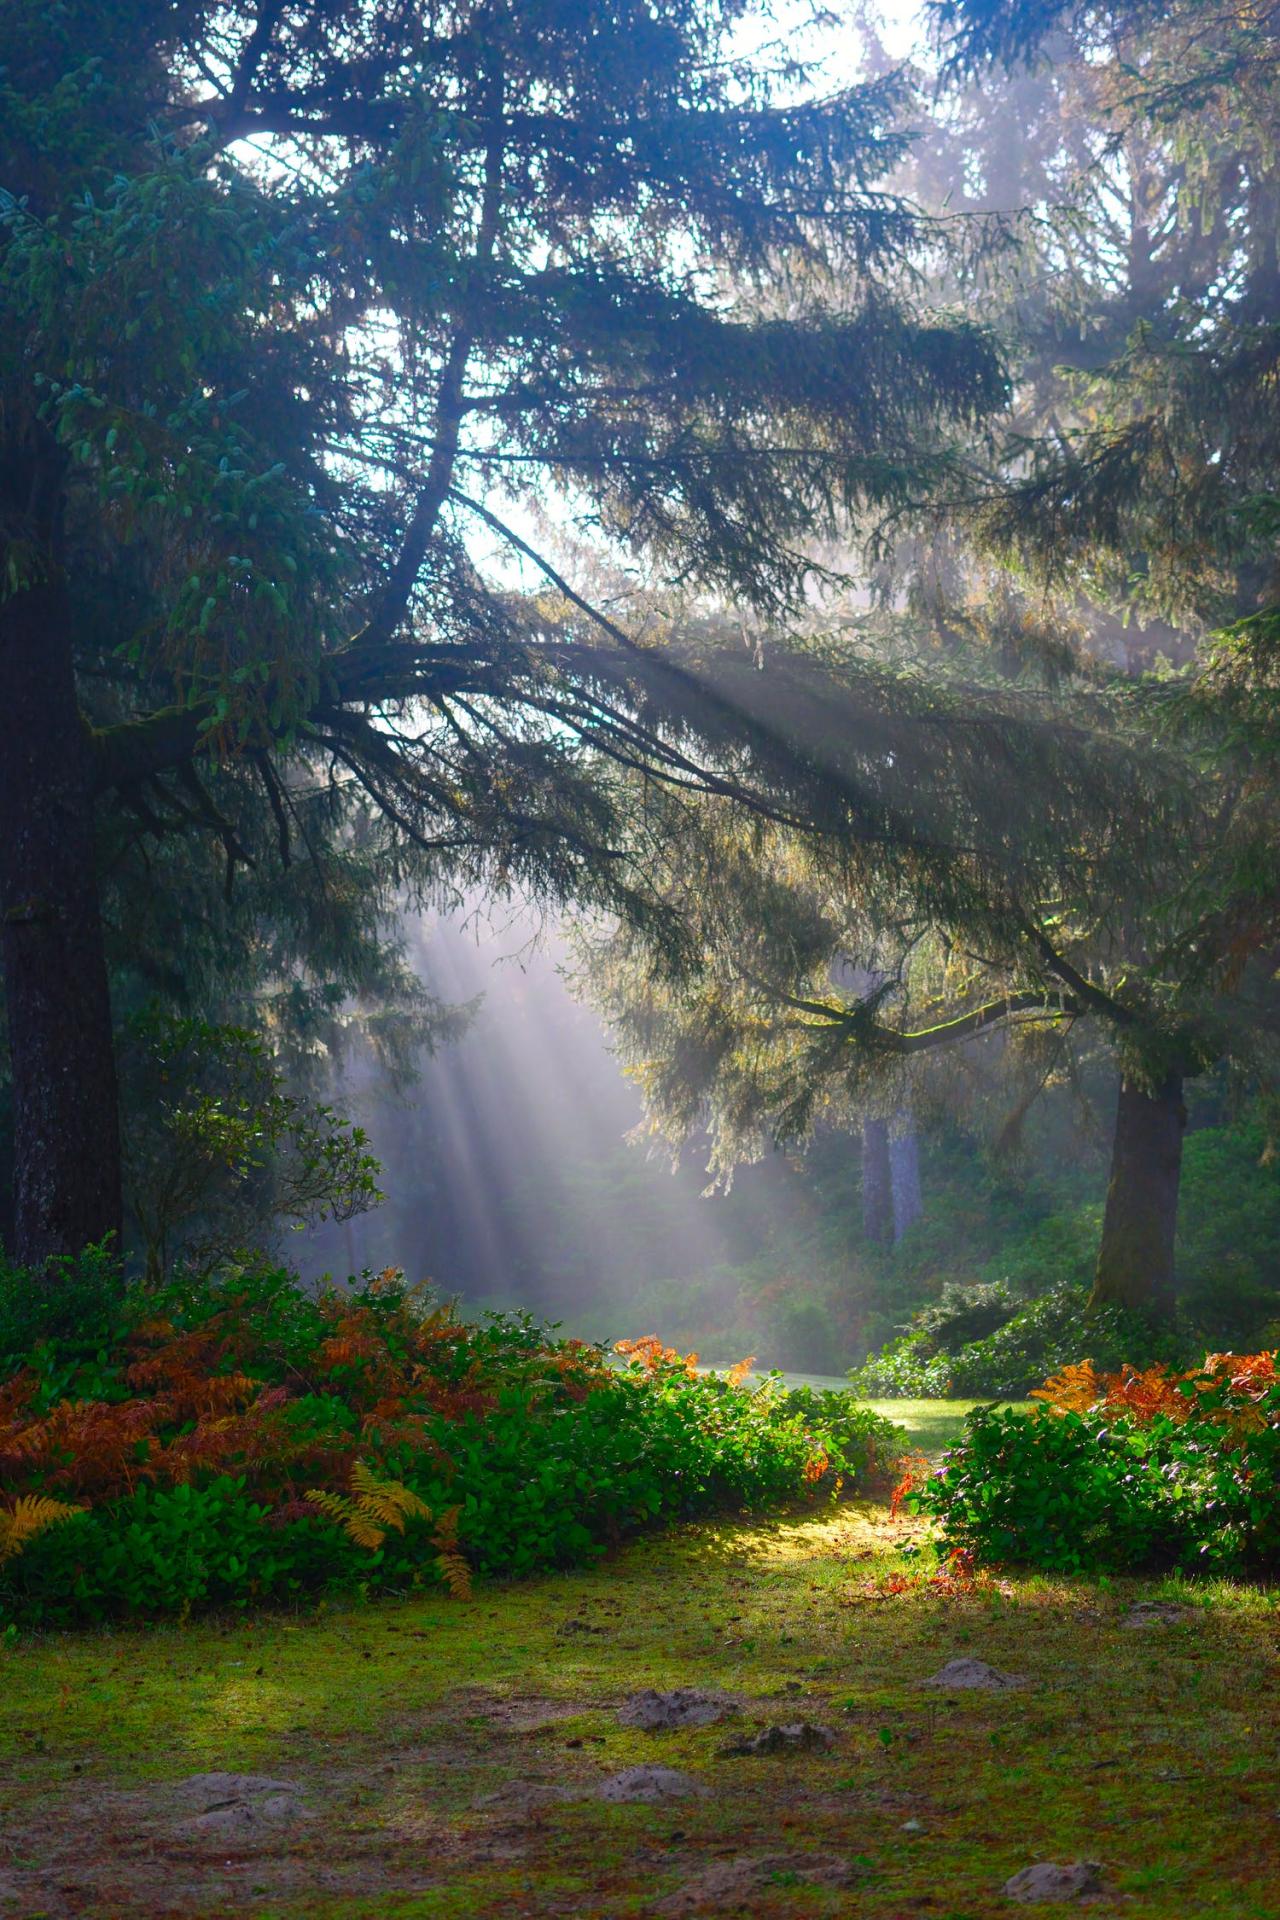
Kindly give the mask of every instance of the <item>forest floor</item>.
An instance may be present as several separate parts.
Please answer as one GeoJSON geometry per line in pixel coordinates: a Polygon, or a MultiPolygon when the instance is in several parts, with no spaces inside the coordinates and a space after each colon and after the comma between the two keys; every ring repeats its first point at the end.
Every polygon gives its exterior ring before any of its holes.
{"type": "MultiPolygon", "coordinates": [[[[0,1916],[254,1916],[254,1920],[490,1920],[490,1916],[859,1916],[859,1920],[974,1920],[1023,1911],[1001,1888],[1033,1862],[1096,1862],[1097,1893],[1073,1903],[1092,1915],[1154,1920],[1269,1920],[1280,1911],[1280,1621],[1275,1595],[1232,1586],[999,1578],[956,1592],[929,1585],[916,1524],[892,1520],[883,1507],[846,1503],[760,1521],[701,1524],[635,1543],[592,1570],[481,1590],[469,1604],[434,1595],[308,1615],[27,1639],[0,1653],[0,1916]],[[720,1722],[653,1732],[619,1722],[627,1701],[644,1689],[704,1688],[738,1706],[720,1722]],[[984,1660],[1023,1683],[993,1692],[921,1685],[948,1661],[984,1660]],[[796,1723],[829,1731],[831,1744],[730,1755],[724,1747],[796,1723]],[[684,1775],[684,1795],[645,1802],[600,1797],[635,1788],[638,1766],[684,1775]]],[[[646,1774],[652,1792],[681,1784],[646,1774]]]]}

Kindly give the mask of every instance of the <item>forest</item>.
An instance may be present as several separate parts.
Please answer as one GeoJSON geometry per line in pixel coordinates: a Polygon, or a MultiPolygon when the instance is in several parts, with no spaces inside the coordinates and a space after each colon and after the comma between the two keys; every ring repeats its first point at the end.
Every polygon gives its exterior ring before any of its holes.
{"type": "Polygon", "coordinates": [[[1279,1909],[1280,1482],[1280,4],[1261,0],[5,0],[0,34],[0,1915],[285,1920],[742,1915],[986,1920],[1031,1905],[1153,1920],[1269,1920],[1279,1909]]]}

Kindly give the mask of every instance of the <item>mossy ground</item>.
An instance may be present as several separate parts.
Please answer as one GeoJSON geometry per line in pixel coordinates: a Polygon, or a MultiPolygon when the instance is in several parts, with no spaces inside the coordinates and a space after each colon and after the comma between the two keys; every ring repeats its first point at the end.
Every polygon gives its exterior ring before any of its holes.
{"type": "Polygon", "coordinates": [[[635,1544],[593,1570],[483,1590],[467,1605],[432,1595],[310,1615],[28,1640],[0,1655],[0,1914],[252,1915],[265,1920],[648,1914],[713,1864],[750,1855],[775,1861],[745,1901],[705,1911],[959,1920],[1019,1911],[999,1896],[1003,1880],[1036,1858],[1099,1860],[1108,1894],[1090,1912],[1155,1920],[1268,1920],[1280,1910],[1280,1618],[1273,1595],[1240,1587],[1000,1579],[961,1594],[883,1592],[885,1576],[914,1569],[912,1533],[879,1507],[842,1505],[760,1522],[701,1525],[635,1544]],[[617,1705],[639,1687],[720,1687],[743,1700],[741,1728],[804,1717],[837,1730],[831,1753],[724,1758],[725,1726],[653,1735],[618,1726],[617,1705]],[[215,1768],[297,1781],[313,1817],[255,1841],[197,1837],[157,1818],[165,1783],[215,1768]],[[524,1808],[476,1804],[514,1781],[579,1787],[646,1759],[682,1768],[706,1782],[708,1797],[661,1806],[616,1806],[589,1799],[524,1808]],[[916,1684],[948,1660],[968,1653],[1028,1678],[1016,1693],[938,1695],[916,1684]],[[1133,1599],[1170,1597],[1191,1606],[1186,1623],[1133,1630],[1122,1623],[1133,1599]],[[853,1875],[840,1889],[805,1880],[804,1859],[837,1855],[853,1875]]]}

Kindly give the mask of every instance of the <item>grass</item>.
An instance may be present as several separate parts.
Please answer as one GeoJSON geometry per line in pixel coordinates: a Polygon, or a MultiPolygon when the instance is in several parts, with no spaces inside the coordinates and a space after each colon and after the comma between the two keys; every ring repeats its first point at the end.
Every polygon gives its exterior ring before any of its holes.
{"type": "MultiPolygon", "coordinates": [[[[0,1914],[254,1915],[256,1920],[403,1920],[738,1911],[761,1917],[858,1914],[860,1920],[982,1920],[1009,1910],[999,1887],[1033,1859],[1101,1861],[1107,1894],[1091,1911],[1102,1920],[1262,1920],[1280,1910],[1280,1825],[1276,1817],[1277,1606],[1272,1594],[1241,1587],[1003,1578],[948,1597],[916,1581],[920,1532],[876,1507],[841,1506],[753,1522],[700,1525],[638,1543],[593,1570],[481,1591],[470,1605],[425,1596],[309,1615],[35,1639],[0,1652],[0,1914]],[[722,1687],[743,1701],[743,1727],[806,1717],[836,1730],[831,1753],[745,1758],[722,1757],[723,1727],[654,1736],[618,1726],[617,1704],[639,1687],[722,1687]],[[216,1768],[297,1782],[311,1815],[300,1827],[211,1836],[176,1827],[166,1783],[216,1768]],[[519,1782],[587,1793],[602,1776],[647,1759],[684,1769],[707,1784],[708,1797],[659,1806],[610,1805],[589,1797],[529,1807],[483,1801],[519,1782]],[[1021,1692],[949,1695],[920,1690],[918,1680],[965,1653],[1027,1677],[1021,1692]],[[681,1895],[711,1866],[744,1858],[765,1862],[742,1904],[703,1908],[681,1895]],[[1180,1598],[1193,1609],[1186,1624],[1130,1630],[1123,1617],[1137,1597],[1180,1598]],[[822,1885],[822,1862],[843,1860],[849,1885],[822,1885]]],[[[920,1441],[941,1430],[924,1409],[911,1416],[920,1441]]]]}
{"type": "MultiPolygon", "coordinates": [[[[928,1453],[935,1453],[957,1445],[962,1437],[965,1416],[976,1406],[992,1404],[988,1401],[962,1399],[932,1400],[897,1399],[868,1402],[876,1411],[906,1429],[912,1445],[928,1453]]],[[[1005,1403],[1019,1410],[1029,1410],[1036,1403],[1025,1401],[1005,1403]]]]}

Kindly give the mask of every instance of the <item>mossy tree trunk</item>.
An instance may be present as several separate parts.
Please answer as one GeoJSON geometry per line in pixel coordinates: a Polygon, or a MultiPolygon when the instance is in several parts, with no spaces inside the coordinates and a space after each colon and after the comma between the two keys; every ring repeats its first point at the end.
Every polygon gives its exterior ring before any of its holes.
{"type": "Polygon", "coordinates": [[[0,942],[12,1077],[15,1139],[13,1257],[33,1267],[121,1231],[121,1164],[114,1048],[95,857],[93,792],[89,740],[77,701],[71,642],[71,614],[60,559],[62,459],[39,423],[15,421],[0,393],[0,942]]]}
{"type": "Polygon", "coordinates": [[[1181,1073],[1171,1072],[1150,1088],[1125,1075],[1119,1089],[1110,1178],[1091,1306],[1117,1304],[1163,1316],[1173,1313],[1175,1298],[1174,1250],[1186,1114],[1181,1073]]]}

